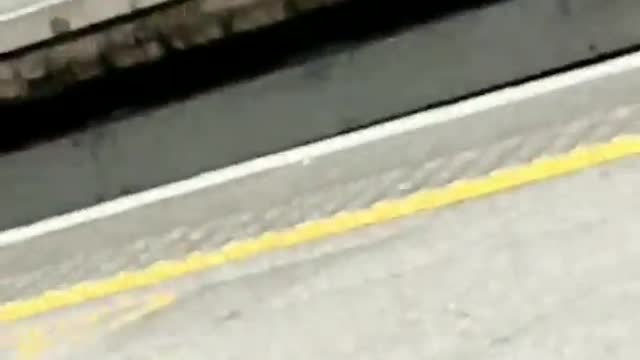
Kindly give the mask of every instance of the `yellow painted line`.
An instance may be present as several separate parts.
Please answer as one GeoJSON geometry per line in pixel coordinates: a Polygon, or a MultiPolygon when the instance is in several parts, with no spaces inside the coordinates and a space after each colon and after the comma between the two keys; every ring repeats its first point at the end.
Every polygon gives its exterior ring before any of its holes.
{"type": "Polygon", "coordinates": [[[147,316],[169,306],[175,302],[176,298],[175,294],[169,293],[158,293],[132,298],[126,298],[117,303],[102,305],[95,309],[90,309],[84,314],[67,316],[51,321],[16,324],[16,328],[4,335],[3,343],[0,343],[0,349],[15,353],[18,360],[37,360],[45,357],[60,346],[77,344],[96,334],[114,332],[147,316]]]}
{"type": "Polygon", "coordinates": [[[157,295],[149,299],[149,302],[145,304],[145,306],[136,311],[131,312],[115,320],[108,325],[108,331],[115,331],[125,326],[135,322],[147,316],[171,305],[175,303],[177,297],[173,294],[164,294],[162,295],[157,295]]]}
{"type": "Polygon", "coordinates": [[[569,153],[537,159],[529,163],[510,168],[495,171],[483,177],[457,181],[444,187],[419,191],[403,198],[382,201],[366,209],[342,212],[327,218],[307,222],[288,229],[265,233],[256,237],[232,242],[217,251],[203,253],[195,252],[181,260],[161,261],[139,271],[121,273],[113,277],[82,283],[66,289],[48,291],[39,296],[0,305],[0,322],[11,322],[135,289],[152,286],[160,283],[273,251],[307,243],[367,226],[378,224],[423,211],[435,209],[540,181],[571,173],[611,161],[640,154],[640,135],[629,135],[615,138],[608,142],[576,148],[569,153]]]}

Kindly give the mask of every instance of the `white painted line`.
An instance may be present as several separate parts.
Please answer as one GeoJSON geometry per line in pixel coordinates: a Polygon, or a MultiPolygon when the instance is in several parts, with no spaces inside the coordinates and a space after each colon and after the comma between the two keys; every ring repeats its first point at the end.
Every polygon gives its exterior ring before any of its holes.
{"type": "Polygon", "coordinates": [[[209,172],[190,178],[119,198],[90,207],[40,221],[33,224],[7,230],[0,234],[0,247],[18,243],[36,237],[121,213],[163,200],[191,193],[206,188],[252,175],[272,169],[293,165],[303,166],[314,158],[341,151],[436,124],[445,122],[554,91],[626,71],[640,67],[640,51],[598,64],[498,91],[437,109],[421,112],[363,130],[259,158],[218,170],[209,172]]]}

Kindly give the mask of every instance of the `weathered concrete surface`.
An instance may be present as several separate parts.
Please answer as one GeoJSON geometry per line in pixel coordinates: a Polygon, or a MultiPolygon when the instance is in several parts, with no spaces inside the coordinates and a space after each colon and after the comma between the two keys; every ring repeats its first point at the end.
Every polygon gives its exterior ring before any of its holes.
{"type": "MultiPolygon", "coordinates": [[[[202,183],[194,190],[136,206],[137,196],[130,198],[134,208],[75,225],[59,220],[60,228],[39,233],[0,248],[0,263],[7,268],[0,274],[0,302],[37,294],[44,290],[146,266],[156,261],[182,257],[194,250],[214,250],[231,240],[255,236],[265,231],[293,226],[306,220],[328,216],[340,210],[365,207],[377,201],[425,188],[442,186],[454,180],[484,175],[493,170],[529,161],[540,156],[565,152],[580,144],[607,141],[616,135],[640,133],[640,107],[634,90],[640,83],[640,76],[625,73],[566,88],[549,91],[541,84],[544,94],[501,105],[500,100],[483,111],[470,111],[474,104],[486,104],[516,93],[528,95],[530,90],[514,89],[450,107],[426,112],[391,123],[387,126],[336,139],[341,145],[330,142],[315,145],[316,156],[309,148],[296,149],[282,158],[299,159],[285,162],[273,161],[274,166],[223,182],[202,183]],[[415,120],[422,124],[395,131],[415,120]]],[[[55,172],[56,164],[52,163],[46,181],[63,181],[65,174],[55,172]]],[[[7,202],[30,206],[19,202],[19,198],[37,194],[9,194],[7,202]]],[[[72,195],[76,195],[80,185],[61,182],[72,195]]],[[[141,167],[143,176],[162,169],[141,167]]],[[[126,169],[134,164],[123,162],[132,159],[123,155],[121,166],[126,169]]],[[[0,244],[8,237],[0,233],[0,244]]],[[[250,168],[250,164],[243,164],[237,169],[250,168]]],[[[39,181],[37,172],[30,180],[39,181]]],[[[214,179],[221,172],[212,172],[214,179]]]]}
{"type": "Polygon", "coordinates": [[[289,264],[247,276],[251,263],[228,271],[223,282],[215,272],[192,281],[200,284],[187,293],[180,293],[177,303],[102,340],[64,359],[124,359],[135,358],[190,359],[303,358],[314,359],[395,359],[438,358],[523,359],[556,358],[567,359],[636,358],[640,307],[640,273],[637,213],[640,208],[640,160],[630,159],[575,175],[353,233],[332,240],[261,260],[265,262],[289,258],[289,264]]]}

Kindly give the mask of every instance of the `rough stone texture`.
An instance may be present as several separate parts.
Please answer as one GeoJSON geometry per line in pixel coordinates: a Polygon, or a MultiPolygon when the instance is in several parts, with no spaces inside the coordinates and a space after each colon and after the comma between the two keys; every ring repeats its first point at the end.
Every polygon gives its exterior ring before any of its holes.
{"type": "MultiPolygon", "coordinates": [[[[157,60],[169,52],[186,49],[239,32],[251,30],[272,24],[322,5],[297,9],[286,5],[286,0],[255,0],[233,1],[190,0],[158,9],[147,15],[143,15],[128,22],[56,42],[41,49],[32,50],[0,60],[0,66],[12,68],[19,75],[4,82],[14,81],[16,85],[4,84],[5,91],[0,91],[0,101],[13,100],[38,93],[30,81],[47,75],[50,82],[59,82],[57,88],[102,74],[111,66],[118,68],[128,68],[139,64],[157,60]],[[231,24],[227,32],[221,24],[226,21],[231,24]],[[75,70],[70,73],[66,70],[70,67],[75,70]]],[[[70,29],[62,30],[60,18],[55,23],[55,33],[64,33],[70,29]]]]}

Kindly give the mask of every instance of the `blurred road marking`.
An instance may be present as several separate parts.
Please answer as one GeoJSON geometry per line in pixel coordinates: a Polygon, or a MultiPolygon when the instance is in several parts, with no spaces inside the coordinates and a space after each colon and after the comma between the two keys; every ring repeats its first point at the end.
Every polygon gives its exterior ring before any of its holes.
{"type": "Polygon", "coordinates": [[[15,323],[4,325],[0,330],[0,356],[11,354],[18,360],[39,360],[64,346],[75,347],[96,337],[116,331],[174,303],[176,298],[174,294],[168,293],[155,293],[136,296],[125,296],[119,299],[95,305],[73,313],[64,313],[54,314],[51,319],[42,319],[36,318],[24,323],[15,323]]]}

